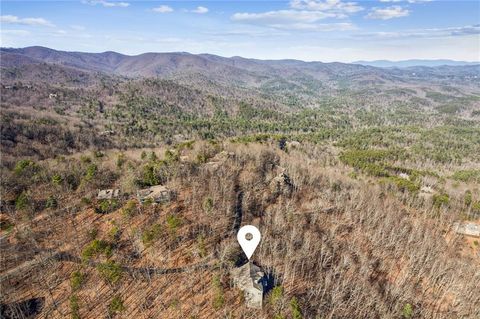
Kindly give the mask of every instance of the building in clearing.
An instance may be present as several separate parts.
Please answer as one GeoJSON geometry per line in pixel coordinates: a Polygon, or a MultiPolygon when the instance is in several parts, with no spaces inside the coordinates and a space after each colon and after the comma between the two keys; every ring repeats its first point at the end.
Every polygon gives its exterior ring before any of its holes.
{"type": "Polygon", "coordinates": [[[157,186],[152,186],[148,188],[137,191],[137,197],[138,199],[142,204],[149,201],[156,203],[162,203],[170,201],[172,197],[172,193],[166,186],[160,185],[155,185],[157,186]]]}
{"type": "Polygon", "coordinates": [[[231,272],[231,275],[233,279],[234,286],[238,288],[244,292],[245,300],[247,307],[251,308],[260,309],[262,308],[264,287],[266,287],[267,281],[263,271],[257,266],[250,262],[238,268],[234,268],[231,272]]]}
{"type": "Polygon", "coordinates": [[[99,190],[98,194],[97,195],[97,199],[100,200],[109,199],[118,198],[119,194],[119,189],[107,189],[103,190],[99,190]]]}
{"type": "Polygon", "coordinates": [[[453,226],[454,231],[458,234],[459,234],[476,237],[480,237],[480,225],[474,223],[468,222],[470,223],[460,223],[456,222],[453,226]]]}

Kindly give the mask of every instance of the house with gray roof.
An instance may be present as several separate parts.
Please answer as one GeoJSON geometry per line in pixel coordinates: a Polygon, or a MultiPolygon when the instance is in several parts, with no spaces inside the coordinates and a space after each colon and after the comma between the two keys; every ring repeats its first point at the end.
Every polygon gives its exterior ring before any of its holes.
{"type": "Polygon", "coordinates": [[[251,262],[249,262],[241,267],[235,268],[231,271],[231,275],[233,279],[234,286],[244,292],[245,302],[247,307],[257,309],[262,309],[263,303],[263,296],[264,290],[267,284],[266,276],[265,275],[261,268],[255,265],[251,262]]]}
{"type": "Polygon", "coordinates": [[[476,237],[480,237],[480,225],[477,224],[472,222],[460,223],[458,222],[453,224],[453,230],[458,234],[459,234],[476,237]]]}

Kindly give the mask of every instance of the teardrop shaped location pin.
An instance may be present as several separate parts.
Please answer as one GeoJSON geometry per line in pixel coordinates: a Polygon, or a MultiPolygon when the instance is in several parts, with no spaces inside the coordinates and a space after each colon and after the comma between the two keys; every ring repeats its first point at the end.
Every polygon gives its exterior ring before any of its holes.
{"type": "Polygon", "coordinates": [[[249,260],[260,242],[261,238],[260,232],[255,226],[251,225],[246,225],[241,227],[237,234],[237,239],[241,247],[249,260]]]}

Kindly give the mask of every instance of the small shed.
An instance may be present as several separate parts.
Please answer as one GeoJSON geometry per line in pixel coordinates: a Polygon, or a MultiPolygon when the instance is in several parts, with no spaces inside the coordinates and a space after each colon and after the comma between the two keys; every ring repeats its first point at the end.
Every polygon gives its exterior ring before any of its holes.
{"type": "Polygon", "coordinates": [[[118,198],[120,192],[119,189],[106,189],[102,190],[99,190],[97,195],[97,199],[99,200],[103,200],[108,199],[118,198]]]}
{"type": "Polygon", "coordinates": [[[137,191],[137,197],[140,202],[142,204],[148,201],[150,201],[156,203],[161,203],[168,202],[170,201],[172,197],[172,193],[170,189],[169,190],[166,186],[160,185],[155,185],[157,186],[152,186],[148,188],[137,191]]]}
{"type": "Polygon", "coordinates": [[[459,234],[476,237],[480,237],[480,225],[477,224],[472,222],[461,223],[457,222],[458,223],[454,223],[453,228],[456,233],[459,234]]]}
{"type": "Polygon", "coordinates": [[[244,292],[245,300],[247,307],[257,309],[262,309],[263,303],[263,295],[264,289],[267,285],[267,281],[264,273],[261,268],[255,265],[251,262],[249,262],[241,267],[235,268],[231,271],[231,275],[233,279],[234,286],[244,292]]]}

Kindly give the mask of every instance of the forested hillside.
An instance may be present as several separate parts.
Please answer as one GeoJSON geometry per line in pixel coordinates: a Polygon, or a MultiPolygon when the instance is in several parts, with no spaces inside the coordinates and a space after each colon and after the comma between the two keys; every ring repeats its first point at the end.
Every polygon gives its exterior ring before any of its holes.
{"type": "Polygon", "coordinates": [[[292,60],[270,61],[175,53],[126,56],[114,52],[94,53],[63,52],[39,47],[1,50],[1,237],[0,300],[2,317],[13,318],[277,318],[480,318],[480,238],[457,234],[454,223],[480,224],[480,90],[478,65],[384,69],[351,64],[306,62],[292,60]],[[242,292],[232,285],[231,270],[247,262],[235,238],[239,225],[254,224],[262,231],[262,240],[252,260],[265,271],[268,281],[261,311],[247,308],[242,292]],[[140,201],[136,191],[161,184],[173,192],[169,200],[158,204],[140,201]],[[118,189],[120,196],[108,199],[98,198],[99,190],[118,189]]]}

